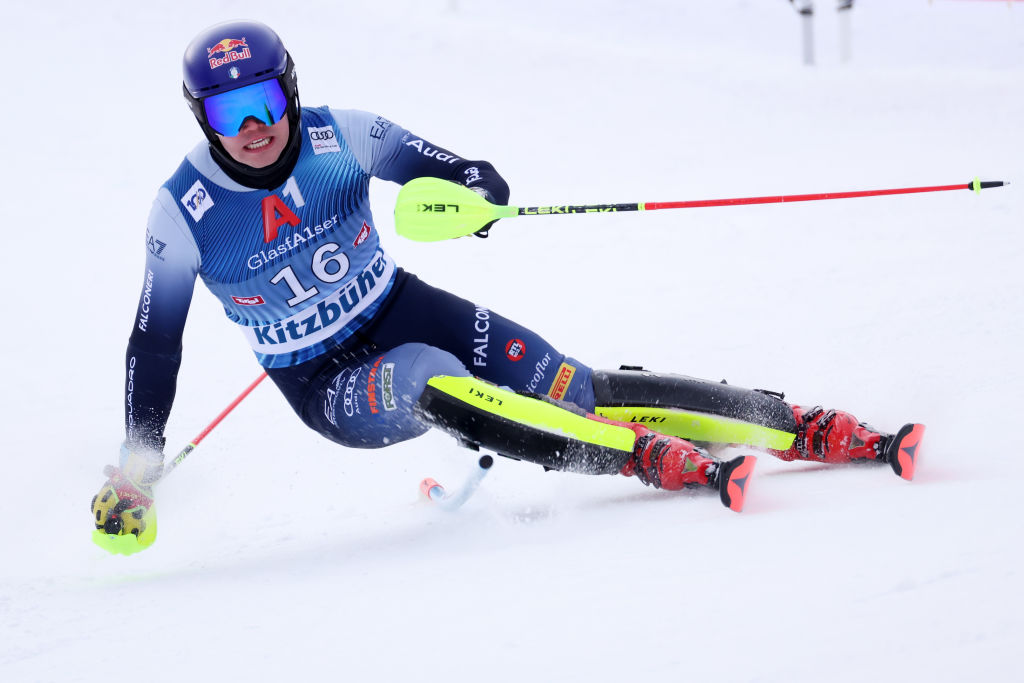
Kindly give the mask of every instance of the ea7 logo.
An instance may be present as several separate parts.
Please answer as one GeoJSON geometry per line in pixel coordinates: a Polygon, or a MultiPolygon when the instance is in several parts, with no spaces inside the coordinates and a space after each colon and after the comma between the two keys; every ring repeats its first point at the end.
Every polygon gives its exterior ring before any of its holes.
{"type": "Polygon", "coordinates": [[[209,208],[215,204],[207,191],[198,179],[180,199],[181,203],[189,212],[194,221],[198,222],[209,208]]]}
{"type": "Polygon", "coordinates": [[[155,239],[147,230],[147,238],[146,236],[147,247],[150,253],[160,260],[164,260],[162,254],[167,245],[162,241],[155,239]]]}

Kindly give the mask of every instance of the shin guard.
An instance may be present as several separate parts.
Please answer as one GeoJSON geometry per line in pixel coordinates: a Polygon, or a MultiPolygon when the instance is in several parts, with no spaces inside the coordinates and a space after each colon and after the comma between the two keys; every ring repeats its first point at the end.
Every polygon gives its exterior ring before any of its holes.
{"type": "Polygon", "coordinates": [[[791,408],[778,394],[760,390],[751,390],[726,384],[666,373],[656,373],[640,369],[622,369],[615,371],[597,370],[593,372],[597,414],[613,420],[643,424],[658,431],[693,441],[711,443],[743,444],[784,451],[792,445],[798,427],[791,408]]]}
{"type": "Polygon", "coordinates": [[[485,448],[501,455],[538,464],[550,469],[590,474],[612,474],[620,472],[632,454],[636,434],[629,428],[589,419],[585,413],[547,398],[518,394],[474,377],[437,376],[430,379],[414,410],[420,419],[454,436],[469,447],[485,448]]]}

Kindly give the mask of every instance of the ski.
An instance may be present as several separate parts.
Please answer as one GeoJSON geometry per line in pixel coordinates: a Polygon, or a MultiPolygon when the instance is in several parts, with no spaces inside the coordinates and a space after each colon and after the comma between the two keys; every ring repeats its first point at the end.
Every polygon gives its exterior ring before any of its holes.
{"type": "Polygon", "coordinates": [[[915,472],[920,445],[925,431],[925,424],[909,423],[903,426],[891,439],[886,446],[884,452],[885,459],[890,465],[896,474],[908,481],[912,480],[915,472]]]}
{"type": "Polygon", "coordinates": [[[723,505],[736,512],[741,512],[744,505],[748,482],[758,459],[752,455],[744,455],[722,463],[719,467],[715,479],[723,505]]]}
{"type": "Polygon", "coordinates": [[[484,455],[479,458],[477,465],[462,486],[450,493],[446,491],[442,485],[432,478],[426,478],[422,480],[419,487],[420,491],[425,498],[443,509],[451,511],[459,508],[472,496],[494,463],[491,455],[484,455]]]}

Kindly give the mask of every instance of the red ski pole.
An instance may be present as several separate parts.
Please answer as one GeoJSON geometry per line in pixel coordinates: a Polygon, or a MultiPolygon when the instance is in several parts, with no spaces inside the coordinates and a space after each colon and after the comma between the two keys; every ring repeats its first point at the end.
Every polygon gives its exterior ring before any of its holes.
{"type": "Polygon", "coordinates": [[[177,467],[198,445],[233,409],[255,389],[268,375],[264,372],[255,380],[236,398],[171,461],[165,465],[161,480],[177,467]]]}
{"type": "Polygon", "coordinates": [[[970,183],[947,185],[855,191],[809,194],[706,200],[701,200],[674,202],[651,202],[642,204],[643,210],[648,210],[758,204],[795,202],[852,198],[959,190],[967,189],[978,192],[982,189],[997,187],[1010,184],[1003,181],[984,181],[976,180],[970,183]]]}
{"type": "Polygon", "coordinates": [[[794,202],[961,190],[971,190],[979,194],[982,189],[1000,187],[1010,183],[1002,181],[982,181],[976,178],[970,183],[916,187],[808,194],[683,201],[521,207],[492,204],[480,195],[461,185],[437,178],[423,177],[411,180],[404,185],[398,195],[395,210],[395,226],[398,234],[412,240],[429,242],[456,238],[487,230],[491,224],[500,219],[524,216],[616,212],[638,212],[655,210],[794,202]]]}
{"type": "MultiPolygon", "coordinates": [[[[141,532],[133,534],[107,533],[101,526],[92,531],[92,539],[95,544],[112,554],[131,555],[146,549],[155,542],[157,533],[155,508],[151,500],[147,507],[141,508],[146,512],[142,518],[143,527],[141,532]]],[[[169,463],[165,465],[160,482],[188,456],[203,439],[268,375],[264,372],[254,381],[235,399],[197,436],[169,463]]]]}
{"type": "Polygon", "coordinates": [[[827,200],[892,195],[960,190],[971,190],[979,193],[983,189],[1010,185],[1007,181],[981,181],[975,178],[972,182],[946,185],[823,193],[683,201],[655,202],[547,207],[532,207],[516,208],[516,215],[536,215],[566,213],[580,213],[618,211],[649,211],[663,209],[693,208],[827,200]]]}

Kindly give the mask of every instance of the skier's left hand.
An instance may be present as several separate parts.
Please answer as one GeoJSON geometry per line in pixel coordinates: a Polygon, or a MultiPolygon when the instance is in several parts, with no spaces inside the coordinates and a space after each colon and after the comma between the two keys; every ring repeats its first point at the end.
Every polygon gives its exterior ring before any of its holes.
{"type": "MultiPolygon", "coordinates": [[[[486,189],[482,187],[473,187],[469,189],[475,192],[492,204],[496,203],[492,194],[486,189]]],[[[475,232],[473,234],[478,237],[485,238],[489,236],[489,231],[496,221],[491,221],[475,232]]]]}

